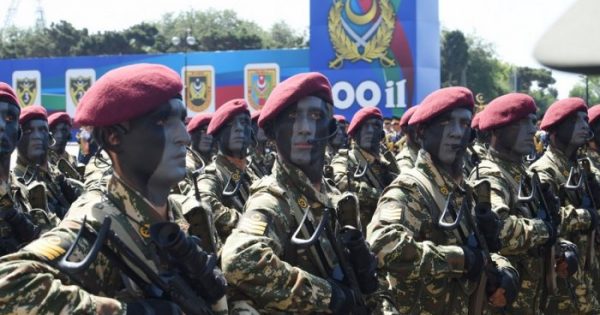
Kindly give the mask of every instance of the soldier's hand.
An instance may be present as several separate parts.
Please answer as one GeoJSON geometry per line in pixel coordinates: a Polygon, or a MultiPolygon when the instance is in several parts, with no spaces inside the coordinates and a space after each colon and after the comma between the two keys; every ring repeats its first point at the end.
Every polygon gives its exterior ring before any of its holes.
{"type": "Polygon", "coordinates": [[[13,207],[8,208],[4,208],[0,209],[0,218],[9,224],[14,232],[17,240],[23,243],[29,242],[35,239],[39,236],[40,232],[40,228],[33,223],[27,215],[19,211],[13,207]]]}
{"type": "Polygon", "coordinates": [[[337,281],[330,279],[328,281],[331,286],[332,291],[331,298],[329,306],[330,311],[335,315],[350,314],[352,310],[356,309],[358,305],[358,298],[352,289],[342,284],[337,281]]]}
{"type": "Polygon", "coordinates": [[[342,242],[348,251],[348,257],[354,270],[361,290],[363,294],[369,294],[375,292],[378,286],[376,267],[377,267],[377,262],[375,257],[369,248],[363,236],[361,230],[348,226],[342,230],[341,235],[342,242]]]}
{"type": "Polygon", "coordinates": [[[484,237],[488,248],[490,252],[498,252],[501,248],[501,243],[499,238],[500,230],[500,222],[496,214],[491,209],[491,205],[488,201],[483,203],[478,203],[475,209],[476,217],[476,223],[482,233],[484,237]]]}
{"type": "Polygon", "coordinates": [[[484,259],[482,251],[477,248],[466,246],[461,246],[464,252],[464,260],[465,272],[464,276],[468,279],[472,281],[476,281],[480,275],[483,270],[484,264],[484,259]]]}
{"type": "Polygon", "coordinates": [[[488,295],[488,300],[493,307],[504,307],[513,303],[517,296],[519,285],[518,275],[514,270],[506,268],[499,268],[501,269],[496,269],[492,276],[488,277],[487,289],[488,295]]]}
{"type": "Polygon", "coordinates": [[[571,276],[577,272],[579,261],[577,246],[571,242],[561,241],[559,254],[556,258],[556,265],[555,270],[558,276],[562,278],[567,278],[571,276]]]}
{"type": "Polygon", "coordinates": [[[126,315],[150,315],[157,314],[174,315],[178,315],[183,314],[179,306],[171,302],[166,300],[154,299],[143,299],[127,303],[126,304],[126,315]]]}

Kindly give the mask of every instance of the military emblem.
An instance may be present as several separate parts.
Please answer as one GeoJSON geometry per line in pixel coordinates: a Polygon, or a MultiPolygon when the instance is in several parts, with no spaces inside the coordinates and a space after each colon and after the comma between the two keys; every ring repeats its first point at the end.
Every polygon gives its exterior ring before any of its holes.
{"type": "Polygon", "coordinates": [[[186,96],[185,101],[188,109],[194,112],[202,112],[208,109],[213,100],[213,94],[214,86],[213,77],[214,79],[213,71],[208,69],[203,70],[197,69],[189,69],[184,72],[186,96]]]}
{"type": "Polygon", "coordinates": [[[369,9],[362,15],[355,12],[362,11],[357,0],[335,0],[328,16],[328,28],[330,39],[336,53],[335,58],[329,62],[329,68],[338,69],[342,67],[345,59],[354,62],[362,60],[370,63],[378,59],[383,67],[391,67],[396,65],[394,59],[388,56],[388,51],[393,35],[396,20],[394,10],[389,0],[372,0],[369,9]]]}
{"type": "Polygon", "coordinates": [[[22,107],[27,107],[25,106],[33,105],[37,97],[38,90],[37,81],[35,78],[20,78],[16,80],[16,91],[17,95],[22,107]]]}
{"type": "Polygon", "coordinates": [[[73,77],[69,78],[69,94],[73,103],[76,106],[79,102],[81,98],[90,87],[93,81],[92,77],[76,76],[78,77],[73,77]]]}
{"type": "Polygon", "coordinates": [[[248,104],[255,110],[260,110],[265,103],[272,90],[279,83],[279,68],[277,64],[255,64],[245,66],[245,98],[248,104]]]}

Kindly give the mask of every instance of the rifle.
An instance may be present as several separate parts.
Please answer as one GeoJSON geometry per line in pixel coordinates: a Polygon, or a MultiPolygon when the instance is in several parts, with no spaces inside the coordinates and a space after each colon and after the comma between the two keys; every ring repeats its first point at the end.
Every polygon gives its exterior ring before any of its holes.
{"type": "MultiPolygon", "coordinates": [[[[525,203],[532,203],[537,210],[535,215],[556,229],[557,236],[560,234],[560,222],[555,222],[554,218],[558,216],[559,206],[556,202],[550,203],[546,200],[537,171],[533,170],[533,173],[530,179],[529,187],[527,187],[526,176],[522,176],[520,183],[518,194],[518,201],[525,203]],[[530,192],[526,196],[526,191],[530,192]]],[[[556,240],[554,243],[545,245],[540,248],[544,257],[542,262],[545,279],[540,298],[542,311],[546,309],[548,305],[547,300],[548,295],[555,295],[557,292],[557,278],[555,267],[556,263],[555,250],[556,240]]]]}
{"type": "Polygon", "coordinates": [[[78,280],[77,274],[87,269],[96,258],[100,251],[143,291],[145,298],[166,299],[178,305],[185,314],[214,314],[202,297],[198,295],[178,273],[157,274],[140,258],[110,229],[111,217],[106,217],[97,233],[86,226],[86,217],[84,217],[81,227],[73,243],[61,260],[55,264],[58,269],[71,277],[76,283],[81,284],[78,280]],[[68,261],[82,237],[93,242],[91,248],[84,258],[78,262],[68,261]],[[130,265],[136,266],[135,271],[130,265]]]}

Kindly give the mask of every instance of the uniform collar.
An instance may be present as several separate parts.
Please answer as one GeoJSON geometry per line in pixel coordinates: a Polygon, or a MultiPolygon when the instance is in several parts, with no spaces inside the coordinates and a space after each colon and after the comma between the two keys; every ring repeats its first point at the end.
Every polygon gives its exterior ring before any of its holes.
{"type": "MultiPolygon", "coordinates": [[[[430,179],[444,196],[446,196],[457,187],[456,181],[445,171],[441,168],[436,165],[431,156],[428,152],[423,149],[420,149],[417,158],[415,162],[415,169],[423,174],[430,179]]],[[[464,182],[461,178],[461,184],[464,182]]]]}
{"type": "Polygon", "coordinates": [[[331,200],[327,194],[329,187],[323,177],[321,180],[321,187],[320,191],[315,190],[313,185],[303,171],[290,163],[283,161],[278,157],[274,165],[273,172],[273,177],[283,179],[283,183],[290,183],[304,196],[312,203],[316,202],[325,207],[331,208],[332,204],[331,200]]]}
{"type": "Polygon", "coordinates": [[[511,161],[502,157],[503,156],[491,147],[490,147],[486,156],[486,158],[492,162],[505,171],[506,171],[514,178],[516,182],[520,181],[522,174],[525,174],[526,170],[525,166],[523,162],[519,162],[511,161]]]}

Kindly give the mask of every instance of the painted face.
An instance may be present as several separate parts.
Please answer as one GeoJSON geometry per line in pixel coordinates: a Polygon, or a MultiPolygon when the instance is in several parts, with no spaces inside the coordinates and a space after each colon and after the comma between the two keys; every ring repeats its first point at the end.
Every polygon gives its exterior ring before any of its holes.
{"type": "Polygon", "coordinates": [[[123,170],[141,184],[145,184],[149,187],[159,185],[163,187],[170,187],[185,177],[185,165],[186,147],[190,142],[190,137],[185,128],[184,122],[186,115],[186,111],[181,100],[175,98],[164,104],[148,114],[130,121],[128,131],[122,136],[119,155],[119,162],[123,170]]]}
{"type": "Polygon", "coordinates": [[[454,164],[458,159],[462,158],[467,144],[470,137],[470,125],[472,114],[468,109],[462,108],[457,108],[446,112],[435,118],[425,127],[422,137],[422,145],[425,150],[431,154],[433,158],[437,160],[441,163],[450,166],[454,164]]]}
{"type": "Polygon", "coordinates": [[[558,140],[564,144],[579,147],[586,143],[589,139],[591,135],[590,130],[588,123],[588,117],[586,112],[580,111],[572,114],[563,121],[557,128],[557,136],[558,140]]]}
{"type": "Polygon", "coordinates": [[[246,113],[240,113],[230,119],[226,125],[222,127],[218,134],[219,148],[223,153],[227,155],[241,158],[246,156],[248,147],[251,139],[251,124],[250,115],[246,113]]]}
{"type": "Polygon", "coordinates": [[[377,118],[370,118],[363,123],[355,139],[361,149],[374,154],[378,154],[380,149],[380,144],[382,132],[383,125],[382,124],[382,120],[377,118]]]}
{"type": "Polygon", "coordinates": [[[8,103],[0,101],[0,156],[3,157],[11,154],[14,150],[19,140],[19,129],[18,118],[20,113],[20,109],[18,107],[8,103]]]}
{"type": "Polygon", "coordinates": [[[514,152],[522,156],[529,154],[534,150],[534,142],[533,140],[537,127],[536,128],[537,118],[535,114],[529,114],[528,116],[518,121],[502,127],[496,132],[494,133],[498,140],[498,145],[505,149],[505,150],[514,152]]]}
{"type": "Polygon", "coordinates": [[[335,135],[331,140],[331,145],[335,147],[339,147],[345,144],[348,140],[348,136],[345,129],[346,129],[345,124],[346,123],[339,123],[338,121],[337,126],[337,130],[335,135]]]}
{"type": "Polygon", "coordinates": [[[300,168],[312,182],[320,181],[324,162],[324,157],[327,141],[314,141],[317,139],[322,139],[327,137],[329,133],[329,123],[332,118],[331,111],[327,109],[327,104],[319,98],[314,96],[308,96],[298,101],[298,103],[285,109],[278,117],[275,121],[274,130],[277,149],[281,154],[283,158],[300,168]]]}
{"type": "Polygon", "coordinates": [[[23,135],[21,140],[18,145],[18,153],[25,157],[30,161],[41,163],[45,160],[49,145],[49,131],[47,121],[40,119],[34,119],[29,121],[22,126],[23,135]]]}
{"type": "Polygon", "coordinates": [[[212,135],[207,134],[207,126],[202,126],[192,134],[192,148],[196,151],[205,154],[211,153],[214,143],[212,135]]]}
{"type": "Polygon", "coordinates": [[[55,143],[52,148],[61,152],[65,150],[66,145],[71,136],[70,131],[70,125],[66,123],[62,122],[55,125],[51,130],[55,143]]]}
{"type": "Polygon", "coordinates": [[[590,127],[594,135],[594,139],[593,139],[597,146],[599,146],[599,150],[600,148],[600,121],[596,121],[593,125],[590,125],[590,127]]]}

